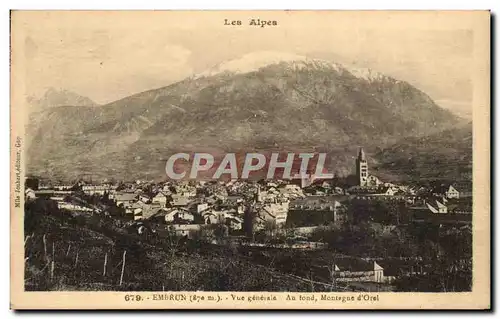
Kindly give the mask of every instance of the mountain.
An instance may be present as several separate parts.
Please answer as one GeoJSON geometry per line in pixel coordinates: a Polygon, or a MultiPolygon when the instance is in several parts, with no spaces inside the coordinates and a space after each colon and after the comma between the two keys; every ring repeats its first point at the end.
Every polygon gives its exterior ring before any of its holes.
{"type": "Polygon", "coordinates": [[[383,172],[390,172],[393,176],[397,176],[401,178],[419,180],[446,179],[455,181],[464,179],[468,180],[472,180],[472,122],[437,133],[422,137],[410,138],[389,147],[373,155],[379,162],[377,169],[383,172]]]}
{"type": "Polygon", "coordinates": [[[437,104],[441,107],[445,109],[447,109],[454,113],[456,115],[464,119],[471,121],[473,117],[472,114],[472,103],[470,102],[457,101],[446,99],[441,99],[436,101],[437,104]]]}
{"type": "Polygon", "coordinates": [[[460,124],[462,120],[438,106],[425,94],[408,83],[365,69],[353,69],[332,62],[285,54],[282,60],[277,54],[255,53],[222,64],[169,86],[136,94],[97,108],[68,106],[52,108],[41,112],[37,120],[30,123],[29,130],[36,143],[32,143],[28,151],[29,165],[28,169],[34,173],[62,178],[73,178],[85,173],[92,173],[98,176],[121,178],[164,178],[165,159],[175,152],[208,152],[219,154],[226,152],[277,151],[305,152],[318,151],[328,152],[332,160],[330,167],[340,174],[351,173],[357,146],[365,145],[383,148],[391,145],[402,139],[418,137],[440,132],[460,124]]]}
{"type": "Polygon", "coordinates": [[[97,104],[89,98],[80,95],[71,91],[62,89],[49,88],[44,94],[44,95],[38,98],[34,96],[29,96],[27,99],[30,106],[34,111],[38,111],[53,107],[64,106],[97,106],[97,104]]]}

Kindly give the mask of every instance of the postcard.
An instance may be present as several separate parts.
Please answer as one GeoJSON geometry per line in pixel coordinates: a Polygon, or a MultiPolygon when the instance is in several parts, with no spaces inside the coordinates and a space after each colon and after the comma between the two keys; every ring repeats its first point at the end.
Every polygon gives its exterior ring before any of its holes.
{"type": "Polygon", "coordinates": [[[490,309],[490,11],[11,11],[11,309],[490,309]]]}

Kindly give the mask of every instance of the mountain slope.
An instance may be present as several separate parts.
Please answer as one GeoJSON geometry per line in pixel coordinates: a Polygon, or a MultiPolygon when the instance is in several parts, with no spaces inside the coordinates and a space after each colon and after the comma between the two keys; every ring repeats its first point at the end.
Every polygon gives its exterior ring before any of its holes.
{"type": "MultiPolygon", "coordinates": [[[[255,150],[308,151],[322,150],[330,153],[336,171],[346,173],[351,171],[352,161],[348,154],[355,154],[355,148],[362,145],[388,146],[405,137],[419,137],[441,131],[459,124],[460,120],[448,111],[441,109],[425,94],[404,81],[399,81],[372,71],[350,69],[335,63],[292,56],[277,64],[257,56],[253,66],[241,69],[252,57],[245,56],[243,61],[231,61],[208,71],[163,88],[140,93],[92,110],[86,109],[83,116],[72,117],[70,131],[61,131],[49,121],[43,121],[36,125],[39,139],[30,150],[30,169],[39,173],[51,175],[55,174],[78,175],[89,171],[118,178],[141,177],[164,177],[164,162],[170,154],[180,151],[208,151],[218,153],[231,151],[246,152],[255,150]],[[53,142],[55,138],[59,146],[48,153],[41,148],[53,142]],[[41,163],[53,163],[52,169],[41,163]]],[[[64,108],[56,108],[51,116],[64,118],[64,108]]]]}
{"type": "Polygon", "coordinates": [[[33,96],[29,96],[27,100],[31,107],[33,111],[37,111],[44,110],[48,108],[62,106],[97,106],[97,104],[89,98],[68,90],[60,89],[50,88],[39,98],[33,96]]]}
{"type": "Polygon", "coordinates": [[[466,179],[470,180],[472,176],[472,123],[450,129],[424,137],[407,139],[383,150],[379,152],[374,156],[380,163],[377,168],[383,172],[389,172],[393,175],[410,179],[420,180],[429,179],[444,179],[455,180],[466,179]]]}

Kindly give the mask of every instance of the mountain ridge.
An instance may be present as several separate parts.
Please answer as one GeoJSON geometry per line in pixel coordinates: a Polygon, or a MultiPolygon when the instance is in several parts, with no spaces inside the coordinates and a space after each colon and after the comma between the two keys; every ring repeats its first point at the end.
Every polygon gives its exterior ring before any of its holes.
{"type": "Polygon", "coordinates": [[[306,60],[299,63],[287,61],[269,64],[248,72],[232,73],[223,71],[210,75],[188,78],[164,87],[139,93],[96,108],[72,109],[65,114],[64,108],[52,110],[52,118],[44,113],[46,118],[31,127],[31,133],[37,141],[29,151],[30,169],[37,173],[61,176],[94,173],[115,177],[138,176],[164,177],[164,160],[175,151],[206,149],[216,152],[267,150],[278,149],[287,151],[324,149],[331,153],[335,170],[348,173],[352,165],[345,153],[355,154],[355,148],[361,145],[375,144],[383,149],[406,137],[419,137],[440,132],[458,125],[462,121],[450,112],[437,106],[429,96],[405,82],[367,71],[354,75],[345,68],[336,63],[310,62],[306,60]],[[50,124],[70,122],[55,130],[50,124]],[[43,148],[48,144],[57,146],[47,148],[43,148]]]}

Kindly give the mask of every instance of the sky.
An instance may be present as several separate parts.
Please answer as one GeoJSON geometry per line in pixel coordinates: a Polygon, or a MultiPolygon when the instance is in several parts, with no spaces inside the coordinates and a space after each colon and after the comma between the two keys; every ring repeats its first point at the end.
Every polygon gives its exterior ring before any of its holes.
{"type": "Polygon", "coordinates": [[[470,111],[473,95],[474,39],[478,35],[465,16],[404,15],[335,13],[291,12],[141,12],[30,12],[13,14],[13,36],[18,36],[23,44],[18,52],[26,71],[25,91],[27,95],[40,96],[49,87],[66,89],[88,97],[101,105],[136,93],[168,85],[205,70],[219,63],[238,58],[251,52],[270,51],[319,58],[353,66],[370,68],[395,78],[407,81],[431,96],[438,104],[461,113],[470,111]],[[250,18],[277,20],[277,27],[257,27],[247,25],[250,18]],[[242,21],[242,26],[224,26],[225,19],[242,21]]]}

